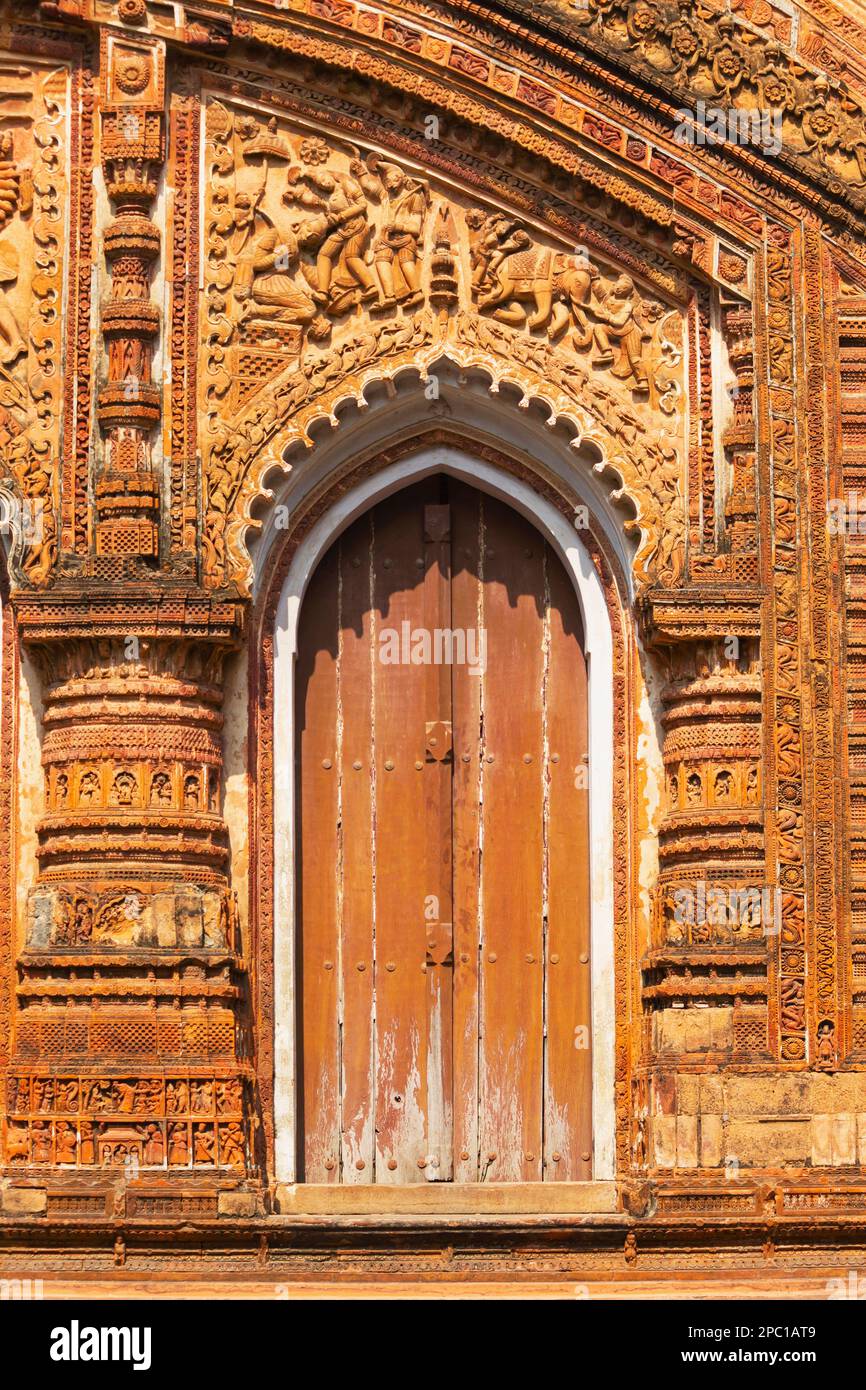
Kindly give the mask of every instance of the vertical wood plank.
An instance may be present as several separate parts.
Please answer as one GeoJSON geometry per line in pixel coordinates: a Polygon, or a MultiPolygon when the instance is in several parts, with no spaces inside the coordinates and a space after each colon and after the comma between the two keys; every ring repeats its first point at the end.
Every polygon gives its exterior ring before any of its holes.
{"type": "Polygon", "coordinates": [[[543,883],[542,712],[543,648],[543,541],[527,522],[496,499],[484,498],[484,586],[488,655],[484,684],[484,760],[482,790],[482,918],[481,983],[482,1047],[480,1124],[481,1174],[487,1181],[533,1181],[542,1178],[543,883]]]}
{"type": "MultiPolygon", "coordinates": [[[[459,1182],[478,1181],[478,1102],[480,891],[480,810],[482,679],[465,665],[452,667],[453,711],[453,856],[454,951],[453,1037],[454,1177],[459,1182]]],[[[480,560],[480,493],[450,479],[449,488],[452,504],[452,620],[454,628],[476,633],[483,625],[480,560]]]]}
{"type": "Polygon", "coordinates": [[[548,670],[546,684],[548,767],[546,844],[548,859],[548,915],[546,973],[545,1179],[573,1181],[592,1178],[592,1078],[590,972],[590,906],[587,675],[580,610],[574,588],[557,556],[548,548],[548,670]]]}
{"type": "Polygon", "coordinates": [[[340,770],[342,838],[342,912],[341,971],[342,993],[342,1176],[345,1183],[370,1183],[374,1177],[374,924],[373,891],[374,857],[372,788],[373,774],[373,728],[372,685],[374,650],[371,604],[373,513],[368,513],[354,524],[341,540],[339,716],[341,732],[340,770]]]}
{"type": "Polygon", "coordinates": [[[427,997],[427,1112],[429,1152],[425,1174],[443,1182],[452,1177],[452,986],[453,964],[452,876],[452,759],[451,620],[451,553],[450,506],[438,503],[424,506],[424,571],[422,599],[424,626],[430,637],[430,661],[426,668],[425,724],[426,732],[426,757],[424,773],[427,875],[425,909],[427,997]]]}
{"type": "MultiPolygon", "coordinates": [[[[376,1180],[381,1183],[424,1182],[428,1154],[427,1117],[427,1007],[425,899],[431,891],[427,879],[428,838],[434,831],[427,823],[425,747],[426,667],[402,659],[392,665],[381,661],[385,648],[378,641],[374,665],[376,865],[375,898],[376,930],[376,1180]]],[[[381,503],[375,514],[374,579],[376,624],[397,634],[402,646],[404,622],[408,632],[423,625],[423,505],[436,500],[436,485],[428,481],[381,503]]]]}
{"type": "Polygon", "coordinates": [[[324,558],[312,578],[307,592],[296,674],[296,699],[298,715],[298,858],[297,918],[299,925],[299,1067],[301,1082],[302,1173],[307,1182],[323,1183],[339,1181],[340,1131],[340,1076],[338,1002],[338,972],[339,950],[337,906],[339,873],[337,743],[337,690],[338,550],[335,546],[324,558]]]}

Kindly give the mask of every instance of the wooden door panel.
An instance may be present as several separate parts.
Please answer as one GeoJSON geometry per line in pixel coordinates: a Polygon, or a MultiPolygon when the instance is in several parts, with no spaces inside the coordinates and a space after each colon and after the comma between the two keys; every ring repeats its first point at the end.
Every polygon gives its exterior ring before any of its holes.
{"type": "Polygon", "coordinates": [[[339,873],[337,741],[337,658],[339,550],[334,547],[323,560],[312,579],[305,601],[305,620],[311,631],[330,635],[330,641],[305,645],[298,656],[299,726],[298,751],[299,856],[299,919],[303,924],[303,950],[299,959],[299,990],[301,1001],[302,1034],[299,1040],[299,1067],[302,1078],[301,1134],[303,1138],[302,1169],[307,1181],[321,1183],[339,1181],[340,1113],[339,944],[336,879],[339,873]]]}
{"type": "Polygon", "coordinates": [[[480,1009],[481,1017],[480,1140],[482,1175],[488,1181],[534,1181],[542,1176],[543,914],[543,629],[539,600],[543,591],[544,544],[523,519],[496,499],[482,498],[483,527],[483,619],[487,634],[487,668],[483,678],[484,735],[482,776],[480,1009]]]}
{"type": "Polygon", "coordinates": [[[586,757],[587,680],[577,597],[561,563],[530,524],[506,505],[456,481],[431,477],[378,505],[350,528],[319,565],[304,603],[298,664],[299,971],[302,1164],[306,1182],[382,1183],[571,1180],[591,1175],[591,1060],[588,1031],[590,1018],[588,792],[575,773],[586,757]],[[455,661],[436,659],[435,631],[458,634],[455,661]],[[398,660],[383,660],[383,630],[396,634],[398,660]],[[481,667],[470,662],[470,643],[484,630],[481,667]],[[419,629],[429,644],[419,660],[411,656],[419,629]]]}
{"type": "Polygon", "coordinates": [[[373,517],[368,513],[341,540],[338,728],[340,743],[340,761],[342,878],[337,887],[342,927],[340,967],[342,995],[342,1180],[346,1183],[370,1183],[374,1169],[375,1084],[375,1038],[374,1033],[375,967],[373,893],[373,617],[370,602],[373,567],[373,517]]]}
{"type": "MultiPolygon", "coordinates": [[[[375,901],[377,1094],[376,1101],[376,1181],[400,1183],[423,1181],[430,1151],[428,1140],[428,1064],[425,900],[431,891],[428,876],[428,805],[426,789],[426,668],[410,661],[383,664],[378,641],[374,668],[376,897],[375,901]]],[[[438,490],[432,480],[377,506],[374,519],[375,593],[376,623],[402,635],[402,623],[410,623],[410,631],[423,626],[423,506],[438,499],[438,490]]]]}
{"type": "Polygon", "coordinates": [[[549,552],[547,570],[547,715],[548,777],[546,831],[548,866],[548,914],[546,976],[545,1178],[572,1181],[592,1178],[591,1075],[589,819],[587,715],[587,678],[579,605],[574,588],[557,557],[549,552]]]}
{"type": "MultiPolygon", "coordinates": [[[[454,1174],[457,1182],[477,1182],[479,1173],[478,1076],[479,1052],[480,835],[481,719],[482,677],[465,663],[451,666],[453,725],[453,887],[454,919],[453,1032],[454,1174]]],[[[481,494],[452,480],[448,486],[451,499],[452,565],[451,605],[453,629],[477,633],[483,626],[480,568],[481,494]]]]}

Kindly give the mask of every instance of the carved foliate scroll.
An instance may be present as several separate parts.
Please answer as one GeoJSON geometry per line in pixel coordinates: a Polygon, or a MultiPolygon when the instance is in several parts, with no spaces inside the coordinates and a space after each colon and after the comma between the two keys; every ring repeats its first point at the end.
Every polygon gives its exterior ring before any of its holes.
{"type": "Polygon", "coordinates": [[[40,587],[48,581],[57,556],[56,480],[62,393],[62,306],[64,263],[67,251],[63,222],[68,188],[66,134],[69,79],[67,68],[8,54],[0,56],[5,113],[10,117],[0,136],[0,486],[7,488],[7,522],[13,534],[13,570],[22,583],[40,587]]]}

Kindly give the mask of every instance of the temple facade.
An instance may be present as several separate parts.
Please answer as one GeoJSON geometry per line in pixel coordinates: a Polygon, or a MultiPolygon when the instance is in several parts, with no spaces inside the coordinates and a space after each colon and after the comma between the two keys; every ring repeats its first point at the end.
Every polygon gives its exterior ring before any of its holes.
{"type": "Polygon", "coordinates": [[[237,1277],[570,1277],[572,1273],[824,1267],[833,1248],[866,1263],[866,204],[866,10],[855,0],[498,0],[40,0],[0,9],[0,1244],[2,1273],[237,1277]]]}

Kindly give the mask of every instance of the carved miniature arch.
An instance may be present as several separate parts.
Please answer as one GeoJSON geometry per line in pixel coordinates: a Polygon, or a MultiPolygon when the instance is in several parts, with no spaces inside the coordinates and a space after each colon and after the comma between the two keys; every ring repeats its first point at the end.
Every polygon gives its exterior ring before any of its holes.
{"type": "MultiPolygon", "coordinates": [[[[354,519],[383,498],[432,473],[445,472],[501,499],[531,521],[558,554],[574,584],[583,617],[589,681],[590,797],[591,857],[591,943],[593,1051],[593,1178],[610,1181],[615,1173],[615,1069],[616,1047],[614,869],[614,639],[607,587],[587,545],[561,510],[523,479],[483,459],[468,441],[465,447],[422,444],[397,461],[381,467],[327,505],[293,551],[276,598],[274,617],[273,727],[273,808],[274,1134],[275,1174],[277,1182],[294,1183],[296,1170],[295,867],[295,662],[299,621],[306,587],[322,556],[354,519]]],[[[275,582],[268,545],[257,556],[257,575],[275,582]]]]}
{"type": "MultiPolygon", "coordinates": [[[[270,485],[276,473],[284,474],[293,493],[294,474],[306,473],[303,460],[292,462],[300,447],[310,451],[314,469],[323,450],[322,429],[329,426],[340,436],[343,418],[368,411],[378,388],[384,388],[387,400],[412,399],[415,421],[403,420],[403,428],[418,433],[418,388],[449,369],[456,373],[456,385],[444,385],[445,423],[460,424],[478,438],[513,440],[516,423],[542,411],[546,428],[518,429],[530,459],[537,456],[539,438],[552,439],[559,464],[553,467],[599,515],[630,589],[648,582],[653,558],[658,556],[663,535],[680,536],[683,504],[679,467],[665,470],[664,447],[637,419],[608,398],[610,417],[606,419],[593,398],[592,377],[583,377],[584,398],[562,386],[560,354],[531,343],[536,361],[529,366],[471,346],[437,343],[357,371],[269,431],[257,423],[255,410],[248,413],[231,432],[228,442],[266,437],[244,467],[243,477],[224,523],[228,575],[245,587],[256,588],[261,569],[248,550],[249,532],[263,531],[264,546],[252,544],[258,555],[270,548],[270,532],[281,523],[272,507],[264,520],[256,514],[262,501],[282,503],[284,490],[270,485]],[[475,407],[485,395],[494,407],[483,412],[485,428],[478,429],[477,415],[467,415],[465,389],[470,383],[475,407]],[[545,379],[538,370],[543,355],[550,371],[545,379]],[[406,391],[406,380],[415,381],[416,391],[406,391]],[[563,460],[570,457],[571,467],[563,468],[563,460]]],[[[668,567],[653,565],[654,577],[672,578],[677,559],[670,555],[668,567]]],[[[424,429],[437,419],[428,406],[420,420],[424,429]]],[[[271,399],[280,400],[282,392],[277,382],[271,399]]]]}

